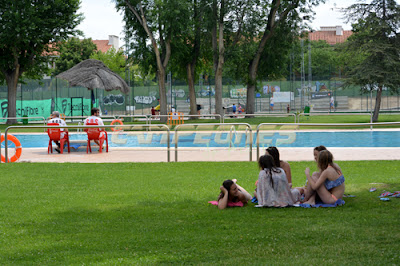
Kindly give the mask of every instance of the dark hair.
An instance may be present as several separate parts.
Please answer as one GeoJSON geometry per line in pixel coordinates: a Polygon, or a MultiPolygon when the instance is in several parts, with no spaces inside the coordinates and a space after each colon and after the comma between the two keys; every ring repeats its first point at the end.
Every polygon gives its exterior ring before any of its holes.
{"type": "Polygon", "coordinates": [[[270,183],[273,188],[274,186],[274,185],[272,177],[272,172],[278,173],[282,172],[278,169],[277,169],[275,164],[274,159],[271,155],[263,155],[259,158],[258,162],[260,169],[264,170],[266,172],[270,179],[270,183]]]}
{"type": "MultiPolygon", "coordinates": [[[[225,180],[222,185],[228,192],[228,199],[229,197],[229,193],[231,186],[235,183],[232,180],[228,179],[229,180],[225,180]]],[[[224,196],[223,192],[221,192],[218,198],[218,200],[219,200],[224,197],[224,196]]],[[[234,199],[231,199],[231,201],[234,201],[234,199]]]]}
{"type": "Polygon", "coordinates": [[[323,150],[319,153],[318,160],[318,167],[320,168],[321,172],[328,168],[329,165],[333,167],[338,173],[339,171],[333,162],[333,156],[331,152],[327,150],[323,150]]]}
{"type": "Polygon", "coordinates": [[[320,152],[324,150],[328,150],[327,149],[325,146],[321,145],[316,147],[315,146],[314,150],[320,152]]]}
{"type": "Polygon", "coordinates": [[[91,111],[91,115],[95,115],[99,110],[98,108],[92,108],[91,111]]]}
{"type": "Polygon", "coordinates": [[[266,150],[269,154],[270,155],[273,157],[275,164],[276,167],[280,167],[280,156],[279,152],[277,148],[273,146],[271,146],[266,149],[266,150]]]}

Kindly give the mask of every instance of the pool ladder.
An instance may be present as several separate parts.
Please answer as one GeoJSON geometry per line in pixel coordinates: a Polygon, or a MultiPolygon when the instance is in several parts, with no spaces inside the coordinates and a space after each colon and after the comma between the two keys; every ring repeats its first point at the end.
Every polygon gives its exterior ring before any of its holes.
{"type": "MultiPolygon", "coordinates": [[[[235,127],[236,126],[232,126],[230,130],[230,136],[229,147],[231,148],[233,144],[233,135],[235,136],[235,140],[238,136],[238,134],[235,127]]],[[[247,143],[248,132],[248,129],[246,126],[245,137],[245,147],[247,143]]]]}

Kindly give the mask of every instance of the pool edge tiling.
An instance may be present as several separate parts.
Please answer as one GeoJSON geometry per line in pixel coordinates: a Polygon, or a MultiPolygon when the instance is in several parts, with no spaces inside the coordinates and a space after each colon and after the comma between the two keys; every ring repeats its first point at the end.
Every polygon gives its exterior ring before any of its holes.
{"type": "MultiPolygon", "coordinates": [[[[332,147],[400,147],[400,130],[346,130],[334,131],[330,130],[328,131],[260,131],[258,140],[260,147],[276,146],[279,147],[313,147],[321,145],[332,147]]],[[[244,131],[235,132],[231,134],[226,132],[205,132],[201,131],[195,132],[188,132],[184,131],[178,133],[178,147],[197,147],[212,148],[217,147],[226,148],[231,147],[244,148],[249,146],[249,138],[244,131]]],[[[167,147],[168,138],[166,132],[141,132],[109,133],[109,144],[110,148],[117,147],[167,147]]],[[[48,143],[48,138],[47,134],[13,134],[20,140],[22,147],[29,148],[34,148],[47,147],[48,143]]],[[[71,133],[70,138],[76,147],[85,146],[86,134],[81,134],[71,133]]],[[[174,147],[175,141],[175,136],[172,132],[170,135],[170,145],[174,147]]],[[[252,144],[256,147],[257,141],[256,136],[253,132],[252,144]]]]}
{"type": "MultiPolygon", "coordinates": [[[[167,148],[112,148],[109,153],[99,153],[97,148],[90,154],[86,154],[86,151],[81,151],[61,154],[55,153],[51,154],[47,154],[47,148],[28,148],[23,150],[19,162],[44,162],[63,163],[67,162],[74,163],[110,163],[133,162],[167,162],[167,148]]],[[[182,148],[178,150],[178,162],[189,161],[249,161],[249,148],[182,148]]],[[[400,155],[399,148],[349,148],[327,147],[333,153],[335,160],[340,161],[375,160],[396,160],[400,167],[400,155]]],[[[313,161],[313,148],[279,148],[282,160],[291,161],[313,161]]],[[[175,150],[171,147],[170,154],[170,162],[175,161],[175,150]]],[[[252,151],[252,162],[257,161],[255,147],[252,151]]],[[[264,153],[264,149],[260,149],[260,155],[264,153]]]]}

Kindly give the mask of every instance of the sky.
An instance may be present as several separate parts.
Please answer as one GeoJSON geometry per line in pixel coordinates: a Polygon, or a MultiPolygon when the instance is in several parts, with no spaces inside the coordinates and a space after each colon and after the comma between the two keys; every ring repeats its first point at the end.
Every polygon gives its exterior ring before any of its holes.
{"type": "MultiPolygon", "coordinates": [[[[85,38],[91,38],[94,40],[104,40],[108,39],[108,35],[116,35],[123,39],[123,28],[124,24],[122,20],[123,16],[116,11],[114,3],[110,0],[82,0],[79,12],[83,14],[85,18],[78,28],[84,32],[85,38]]],[[[322,26],[343,26],[344,30],[351,30],[351,24],[345,24],[341,13],[336,9],[348,6],[357,1],[353,0],[326,0],[326,3],[319,6],[315,9],[316,15],[314,20],[311,25],[314,30],[318,30],[322,26]]],[[[120,40],[120,45],[124,44],[123,40],[120,40]]]]}

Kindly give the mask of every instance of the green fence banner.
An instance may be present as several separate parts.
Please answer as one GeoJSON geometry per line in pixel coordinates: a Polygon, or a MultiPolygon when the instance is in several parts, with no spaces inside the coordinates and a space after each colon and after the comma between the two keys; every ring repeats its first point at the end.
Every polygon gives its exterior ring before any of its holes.
{"type": "MultiPolygon", "coordinates": [[[[67,116],[90,116],[91,99],[88,99],[80,97],[72,97],[70,98],[57,98],[55,102],[54,110],[58,111],[63,114],[67,116]]],[[[94,106],[98,106],[98,100],[96,99],[94,106]]]]}
{"type": "MultiPolygon", "coordinates": [[[[45,118],[49,116],[51,111],[51,105],[52,99],[47,99],[49,100],[23,100],[22,102],[19,100],[16,101],[16,116],[19,117],[27,116],[30,117],[41,116],[45,117],[45,118]]],[[[8,100],[0,100],[1,117],[8,117],[8,109],[7,111],[8,104],[8,100]]]]}

